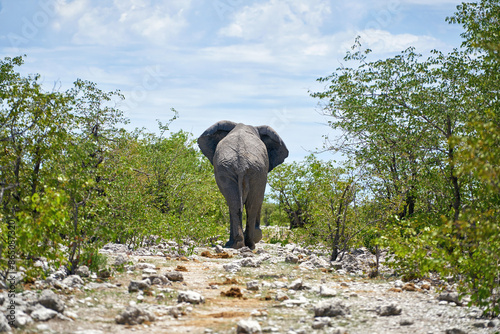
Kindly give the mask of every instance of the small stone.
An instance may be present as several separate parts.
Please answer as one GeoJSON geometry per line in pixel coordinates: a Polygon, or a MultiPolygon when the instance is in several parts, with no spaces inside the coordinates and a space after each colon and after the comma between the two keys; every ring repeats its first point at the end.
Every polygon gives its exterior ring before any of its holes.
{"type": "Polygon", "coordinates": [[[292,282],[288,285],[288,288],[294,290],[300,290],[302,287],[302,279],[298,279],[292,282]]]}
{"type": "Polygon", "coordinates": [[[154,269],[148,268],[144,269],[143,270],[143,274],[150,275],[156,275],[157,273],[158,272],[154,269]]]}
{"type": "Polygon", "coordinates": [[[46,290],[42,291],[41,295],[38,300],[38,303],[49,309],[53,310],[57,312],[62,313],[64,310],[65,306],[64,304],[57,294],[50,290],[46,290]]]}
{"type": "Polygon", "coordinates": [[[467,331],[463,330],[459,328],[452,328],[450,329],[446,329],[445,334],[467,334],[467,331]]]}
{"type": "Polygon", "coordinates": [[[58,313],[55,318],[57,318],[59,320],[73,322],[73,319],[70,318],[60,313],[58,313]]]}
{"type": "Polygon", "coordinates": [[[251,281],[246,283],[247,289],[248,290],[254,291],[258,291],[259,289],[259,282],[257,281],[251,281]]]}
{"type": "Polygon", "coordinates": [[[404,285],[403,281],[399,280],[396,280],[394,283],[394,287],[397,288],[402,288],[404,285]]]}
{"type": "Polygon", "coordinates": [[[476,322],[472,324],[473,327],[478,328],[487,328],[487,323],[485,322],[476,322]]]}
{"type": "Polygon", "coordinates": [[[9,332],[11,331],[11,327],[10,327],[8,322],[6,318],[3,314],[0,314],[0,332],[9,332]]]}
{"type": "Polygon", "coordinates": [[[236,333],[239,334],[253,334],[262,333],[261,327],[259,323],[256,321],[252,319],[246,319],[248,320],[242,319],[244,320],[240,320],[237,324],[237,328],[236,333]]]}
{"type": "Polygon", "coordinates": [[[148,278],[145,280],[139,281],[131,280],[129,284],[128,291],[131,292],[137,292],[141,290],[147,290],[149,289],[151,284],[148,278]]]}
{"type": "Polygon", "coordinates": [[[64,314],[68,317],[74,320],[76,320],[78,317],[78,315],[74,312],[69,311],[65,311],[64,314]]]}
{"type": "Polygon", "coordinates": [[[124,255],[123,254],[119,254],[115,259],[114,263],[112,264],[115,266],[121,266],[127,263],[128,262],[128,258],[124,255]]]}
{"type": "Polygon", "coordinates": [[[325,297],[332,297],[336,296],[337,292],[333,289],[327,287],[321,284],[319,292],[320,296],[325,297]]]}
{"type": "Polygon", "coordinates": [[[134,267],[136,268],[134,269],[142,270],[147,268],[154,269],[156,268],[156,265],[150,263],[140,262],[141,263],[137,263],[134,267]]]}
{"type": "Polygon", "coordinates": [[[86,284],[83,289],[86,290],[100,290],[110,288],[117,288],[117,285],[111,284],[113,283],[106,282],[104,283],[90,282],[86,284]]]}
{"type": "Polygon", "coordinates": [[[298,256],[297,256],[293,254],[290,253],[286,255],[285,260],[286,263],[298,263],[299,261],[299,260],[298,256]]]}
{"type": "Polygon", "coordinates": [[[146,321],[152,322],[156,320],[156,318],[152,312],[147,310],[142,309],[136,306],[128,306],[125,311],[124,311],[115,318],[115,323],[120,324],[135,325],[144,323],[146,321]]]}
{"type": "Polygon", "coordinates": [[[36,321],[46,321],[51,319],[55,317],[58,313],[55,311],[44,307],[40,305],[40,306],[31,313],[31,317],[36,321]]]}
{"type": "Polygon", "coordinates": [[[377,308],[377,312],[379,316],[392,316],[399,315],[402,313],[402,309],[396,304],[394,303],[390,303],[392,304],[382,306],[377,308]]]}
{"type": "Polygon", "coordinates": [[[345,316],[350,314],[350,310],[348,306],[345,305],[342,301],[338,300],[334,300],[332,301],[325,301],[314,307],[314,311],[315,317],[323,317],[328,316],[326,317],[345,316]]]}
{"type": "Polygon", "coordinates": [[[49,325],[45,324],[39,324],[35,327],[39,330],[37,331],[43,331],[41,332],[47,331],[51,331],[51,329],[49,325]]]}
{"type": "Polygon", "coordinates": [[[487,325],[488,328],[494,328],[498,326],[499,328],[500,326],[500,321],[495,319],[494,320],[490,320],[487,325]]]}
{"type": "Polygon", "coordinates": [[[184,281],[183,273],[175,271],[173,272],[168,272],[163,275],[169,280],[175,282],[180,282],[184,281]]]}
{"type": "Polygon", "coordinates": [[[241,260],[241,266],[244,267],[251,267],[255,268],[260,267],[260,260],[255,258],[248,257],[241,260]]]}
{"type": "Polygon", "coordinates": [[[67,274],[66,269],[62,269],[64,268],[60,269],[51,274],[49,277],[53,278],[57,280],[62,280],[66,278],[67,276],[67,274]]]}
{"type": "Polygon", "coordinates": [[[459,296],[457,292],[446,292],[439,294],[437,298],[439,301],[443,301],[452,302],[459,306],[463,305],[462,304],[459,300],[459,296]]]}
{"type": "Polygon", "coordinates": [[[204,303],[205,299],[202,295],[197,292],[191,291],[179,291],[178,298],[178,303],[185,302],[192,304],[197,304],[204,303]]]}
{"type": "Polygon", "coordinates": [[[400,324],[402,326],[409,326],[414,324],[414,321],[410,319],[401,319],[400,324]]]}
{"type": "Polygon", "coordinates": [[[316,317],[313,322],[312,327],[314,329],[321,329],[325,327],[330,326],[331,322],[331,318],[329,317],[316,317]]]}
{"type": "Polygon", "coordinates": [[[89,277],[90,275],[90,271],[88,267],[84,265],[80,266],[76,269],[75,274],[81,277],[89,277]]]}
{"type": "Polygon", "coordinates": [[[241,266],[240,264],[236,262],[231,262],[233,263],[224,264],[223,266],[224,270],[228,271],[229,272],[233,273],[237,272],[241,270],[241,266]]]}
{"type": "Polygon", "coordinates": [[[150,280],[152,285],[165,285],[169,283],[169,280],[164,276],[150,276],[148,279],[150,280]]]}
{"type": "Polygon", "coordinates": [[[71,275],[62,280],[62,284],[67,286],[70,287],[76,287],[80,288],[83,286],[84,282],[79,275],[71,275]]]}
{"type": "MultiPolygon", "coordinates": [[[[21,328],[32,324],[33,323],[33,319],[28,315],[22,311],[20,310],[15,312],[17,313],[16,314],[14,322],[14,327],[19,328],[21,328]]],[[[1,324],[0,327],[0,332],[2,332],[1,328],[1,324]]]]}
{"type": "Polygon", "coordinates": [[[343,267],[342,263],[338,261],[334,261],[330,262],[331,267],[336,270],[341,270],[343,267]]]}
{"type": "Polygon", "coordinates": [[[287,307],[291,307],[300,306],[310,303],[309,302],[306,298],[301,296],[297,299],[288,299],[284,301],[283,300],[283,304],[287,307]]]}
{"type": "Polygon", "coordinates": [[[280,301],[284,301],[289,299],[289,298],[284,292],[280,291],[278,291],[275,297],[275,300],[280,301]]]}

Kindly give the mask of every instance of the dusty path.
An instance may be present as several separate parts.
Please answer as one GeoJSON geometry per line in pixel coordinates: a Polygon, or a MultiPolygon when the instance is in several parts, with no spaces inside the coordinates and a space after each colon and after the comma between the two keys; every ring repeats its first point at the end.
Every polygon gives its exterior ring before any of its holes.
{"type": "MultiPolygon", "coordinates": [[[[217,254],[215,248],[195,248],[195,254],[188,259],[178,259],[155,255],[151,256],[117,253],[109,253],[110,264],[116,256],[126,257],[128,270],[115,271],[109,279],[84,278],[84,285],[79,287],[58,286],[63,290],[55,289],[65,304],[64,316],[59,316],[45,322],[35,322],[22,330],[16,329],[17,333],[76,333],[80,334],[125,333],[236,333],[237,324],[242,320],[252,319],[263,333],[491,333],[500,332],[499,320],[481,319],[479,310],[457,305],[455,301],[438,300],[437,287],[426,281],[405,284],[395,278],[381,279],[370,279],[358,268],[364,268],[359,258],[357,274],[334,270],[326,260],[298,247],[259,244],[256,252],[239,254],[236,250],[230,258],[211,258],[200,255],[217,254]],[[155,316],[155,320],[135,325],[120,325],[115,322],[116,316],[124,311],[130,304],[149,311],[155,316]],[[160,282],[138,292],[128,292],[131,280],[139,281],[148,277],[152,279],[169,272],[180,272],[184,281],[160,282]],[[178,291],[190,291],[199,293],[205,300],[201,304],[178,303],[178,291]],[[338,316],[317,316],[320,303],[330,303],[341,310],[338,316]],[[391,307],[389,314],[383,313],[391,307]]],[[[48,288],[45,284],[38,282],[38,288],[48,288]]],[[[370,258],[365,254],[363,260],[370,258]]]]}

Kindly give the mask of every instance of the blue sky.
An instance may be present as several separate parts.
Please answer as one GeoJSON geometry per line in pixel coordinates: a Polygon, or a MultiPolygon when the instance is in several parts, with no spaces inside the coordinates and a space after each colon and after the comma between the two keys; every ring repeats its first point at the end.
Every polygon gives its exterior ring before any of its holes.
{"type": "Polygon", "coordinates": [[[103,90],[119,89],[127,97],[120,107],[131,120],[129,128],[145,127],[151,131],[157,130],[156,119],[167,121],[172,115],[170,108],[175,108],[181,117],[172,124],[172,131],[183,129],[197,136],[215,122],[224,119],[255,125],[270,125],[277,130],[289,148],[290,160],[300,160],[311,151],[322,148],[323,136],[331,132],[326,123],[328,119],[319,114],[318,102],[309,96],[309,92],[322,90],[323,86],[315,81],[319,77],[326,76],[343,64],[342,59],[357,35],[361,36],[363,45],[372,49],[374,57],[382,58],[396,54],[410,46],[425,54],[432,49],[447,51],[460,45],[461,26],[446,24],[445,18],[453,14],[460,1],[442,0],[352,0],[348,1],[332,0],[212,0],[0,0],[0,58],[27,54],[23,73],[40,73],[45,89],[68,89],[77,78],[93,81],[103,90]]]}

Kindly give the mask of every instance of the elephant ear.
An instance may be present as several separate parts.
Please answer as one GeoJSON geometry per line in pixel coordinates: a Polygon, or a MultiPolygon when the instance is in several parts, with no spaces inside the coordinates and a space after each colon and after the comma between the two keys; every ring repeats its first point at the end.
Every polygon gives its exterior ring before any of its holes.
{"type": "Polygon", "coordinates": [[[259,133],[261,139],[264,143],[266,145],[269,159],[269,172],[277,166],[284,162],[285,158],[288,157],[289,152],[286,146],[283,141],[280,137],[271,127],[267,126],[258,126],[257,129],[259,133]]]}
{"type": "Polygon", "coordinates": [[[217,145],[237,124],[233,122],[229,121],[219,121],[207,129],[198,139],[198,145],[203,153],[210,161],[213,165],[213,159],[217,145]]]}

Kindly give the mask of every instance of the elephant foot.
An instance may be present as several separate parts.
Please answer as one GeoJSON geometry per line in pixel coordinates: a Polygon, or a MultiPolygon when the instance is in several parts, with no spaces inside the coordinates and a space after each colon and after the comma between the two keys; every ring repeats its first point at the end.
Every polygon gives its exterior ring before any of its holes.
{"type": "Polygon", "coordinates": [[[230,240],[225,244],[224,248],[228,248],[239,249],[245,246],[245,242],[244,244],[243,240],[236,241],[232,240],[230,240]]]}
{"type": "Polygon", "coordinates": [[[255,248],[255,243],[253,242],[246,242],[245,245],[246,246],[252,250],[256,249],[255,248]]]}
{"type": "Polygon", "coordinates": [[[258,243],[261,239],[262,241],[262,230],[259,228],[255,228],[254,233],[253,239],[254,243],[258,243]]]}

